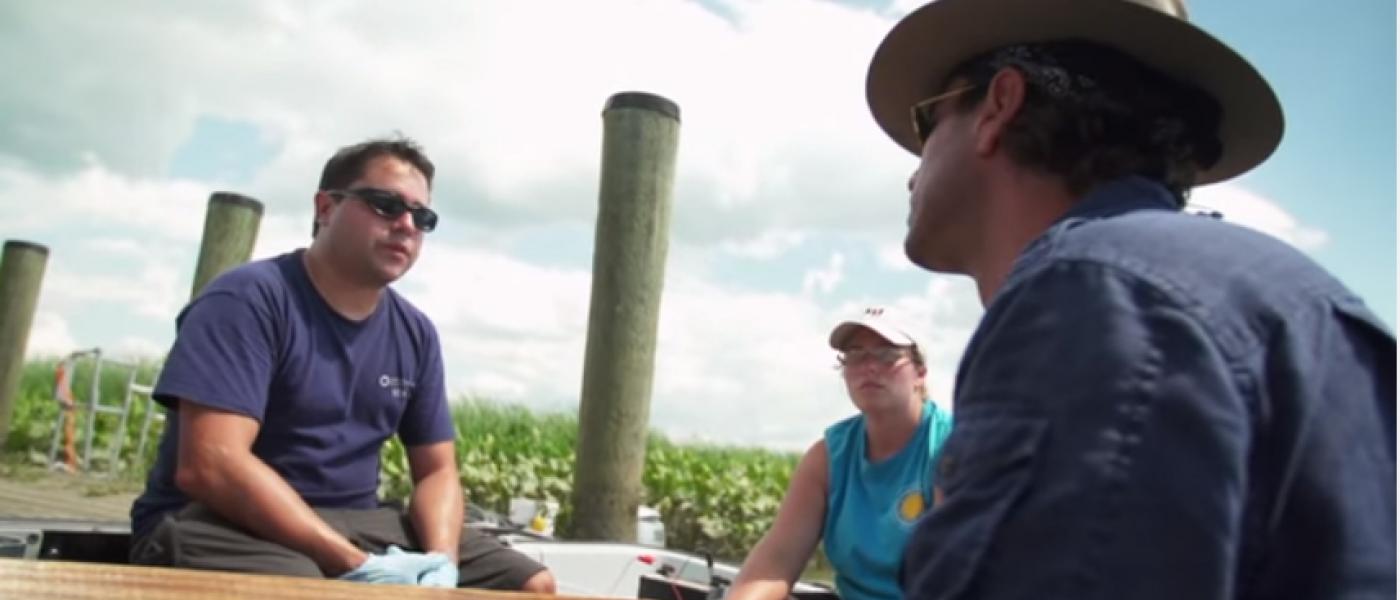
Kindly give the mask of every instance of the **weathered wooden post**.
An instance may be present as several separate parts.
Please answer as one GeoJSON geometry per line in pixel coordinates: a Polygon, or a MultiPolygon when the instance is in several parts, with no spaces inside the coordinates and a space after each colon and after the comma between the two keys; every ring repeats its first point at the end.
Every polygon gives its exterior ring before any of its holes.
{"type": "Polygon", "coordinates": [[[647,93],[628,92],[613,95],[605,104],[602,167],[592,275],[592,287],[580,409],[572,521],[574,538],[634,542],[647,437],[657,328],[666,254],[680,118],[678,105],[665,98],[647,93]]]}
{"type": "Polygon", "coordinates": [[[190,297],[195,298],[205,285],[222,272],[246,262],[250,259],[257,235],[263,210],[262,204],[255,199],[229,192],[215,192],[210,196],[198,262],[190,297]]]}
{"type": "Polygon", "coordinates": [[[48,255],[48,247],[31,242],[11,240],[4,243],[3,254],[0,258],[0,448],[3,448],[9,432],[11,417],[24,365],[27,343],[38,300],[48,255]]]}

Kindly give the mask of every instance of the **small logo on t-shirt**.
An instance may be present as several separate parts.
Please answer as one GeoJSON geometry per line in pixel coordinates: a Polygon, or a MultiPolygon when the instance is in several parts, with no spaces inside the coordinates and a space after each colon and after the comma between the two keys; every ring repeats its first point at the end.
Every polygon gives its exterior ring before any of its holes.
{"type": "Polygon", "coordinates": [[[923,513],[925,506],[924,498],[918,490],[909,490],[902,495],[898,503],[897,512],[900,520],[905,523],[913,523],[923,513]]]}
{"type": "Polygon", "coordinates": [[[392,397],[397,398],[405,398],[412,394],[413,390],[416,385],[413,381],[384,374],[379,377],[379,385],[383,388],[388,389],[392,397]]]}

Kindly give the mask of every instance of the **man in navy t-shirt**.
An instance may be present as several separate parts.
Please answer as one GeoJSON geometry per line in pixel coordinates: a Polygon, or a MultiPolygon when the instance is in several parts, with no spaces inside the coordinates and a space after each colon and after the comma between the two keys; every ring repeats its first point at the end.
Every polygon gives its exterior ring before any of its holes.
{"type": "Polygon", "coordinates": [[[388,286],[409,270],[438,218],[429,206],[433,165],[412,140],[373,140],[342,149],[326,163],[317,194],[311,247],[242,266],[216,277],[179,315],[177,337],[156,387],[154,397],[172,411],[146,491],[132,506],[133,563],[447,587],[465,586],[553,593],[555,580],[543,566],[481,534],[463,528],[464,504],[455,457],[453,427],[445,395],[439,343],[433,323],[388,286]],[[406,448],[415,488],[407,511],[380,505],[377,495],[380,449],[391,435],[398,435],[406,448]]]}

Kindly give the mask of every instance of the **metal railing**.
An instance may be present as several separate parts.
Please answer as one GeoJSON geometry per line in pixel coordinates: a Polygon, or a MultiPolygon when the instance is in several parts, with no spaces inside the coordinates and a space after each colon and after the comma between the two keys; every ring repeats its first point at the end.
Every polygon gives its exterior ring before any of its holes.
{"type": "Polygon", "coordinates": [[[163,422],[166,416],[158,411],[152,397],[152,385],[137,383],[140,365],[105,358],[100,347],[75,351],[60,361],[56,369],[53,396],[60,408],[56,419],[47,461],[53,468],[61,464],[84,471],[90,471],[93,456],[92,449],[96,435],[96,422],[99,417],[108,416],[117,418],[117,426],[107,445],[107,474],[113,474],[117,471],[132,409],[138,399],[145,398],[146,406],[138,442],[137,457],[144,456],[152,423],[158,420],[163,422]],[[103,403],[101,391],[102,371],[104,366],[122,368],[128,371],[120,404],[103,403]],[[85,398],[80,399],[74,396],[71,386],[73,376],[83,360],[91,361],[91,385],[85,398]],[[79,455],[76,451],[76,427],[79,417],[79,412],[83,412],[82,450],[79,455]],[[64,437],[68,438],[64,443],[66,460],[61,463],[57,461],[60,441],[64,437]]]}

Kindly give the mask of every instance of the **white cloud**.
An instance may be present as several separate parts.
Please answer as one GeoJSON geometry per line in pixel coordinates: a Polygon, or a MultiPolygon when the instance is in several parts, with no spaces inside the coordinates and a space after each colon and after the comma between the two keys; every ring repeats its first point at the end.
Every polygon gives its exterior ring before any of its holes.
{"type": "Polygon", "coordinates": [[[891,12],[902,15],[912,11],[928,3],[928,0],[893,0],[890,9],[891,12]]]}
{"type": "Polygon", "coordinates": [[[1225,220],[1261,231],[1284,241],[1304,251],[1317,251],[1327,244],[1329,236],[1326,231],[1312,227],[1301,222],[1274,201],[1235,184],[1223,183],[1199,188],[1193,191],[1188,209],[1222,212],[1225,220]]]}
{"type": "Polygon", "coordinates": [[[825,267],[814,269],[810,269],[804,274],[802,290],[804,295],[813,293],[830,294],[844,278],[845,256],[839,252],[832,252],[825,267]]]}
{"type": "Polygon", "coordinates": [[[526,382],[492,372],[481,372],[473,375],[458,388],[466,397],[475,398],[487,398],[499,402],[519,403],[529,398],[529,392],[533,391],[531,386],[526,382]]]}
{"type": "Polygon", "coordinates": [[[728,291],[709,282],[676,278],[663,300],[652,413],[653,424],[689,438],[731,442],[762,439],[767,443],[793,448],[810,444],[830,421],[852,412],[825,343],[825,328],[831,324],[819,305],[809,299],[791,294],[728,291]]]}
{"type": "MultiPolygon", "coordinates": [[[[580,392],[591,280],[587,269],[551,266],[551,247],[523,254],[509,247],[519,232],[562,222],[591,231],[597,203],[603,101],[618,90],[651,90],[678,102],[682,115],[672,226],[672,250],[662,302],[651,423],[676,437],[801,448],[816,438],[826,424],[852,412],[825,342],[830,326],[869,305],[887,306],[905,316],[929,356],[932,396],[947,403],[958,359],[981,310],[969,279],[932,275],[917,293],[883,296],[851,288],[849,268],[873,254],[883,274],[915,273],[901,250],[912,158],[888,142],[874,125],[864,101],[865,65],[891,18],[821,0],[756,0],[732,4],[733,23],[696,3],[625,0],[547,3],[481,2],[311,3],[258,0],[224,4],[50,2],[2,11],[14,17],[13,35],[0,36],[0,65],[11,78],[0,92],[0,234],[47,243],[53,251],[30,343],[31,354],[97,344],[119,353],[163,353],[170,343],[175,315],[188,297],[210,186],[169,179],[164,172],[201,115],[254,125],[276,150],[242,192],[266,205],[254,258],[279,254],[310,242],[310,195],[327,154],[340,145],[398,129],[422,141],[439,166],[434,205],[455,226],[431,237],[420,262],[398,288],[433,319],[440,329],[450,389],[546,408],[571,407],[580,392]],[[775,277],[765,291],[746,290],[713,254],[770,262],[799,248],[828,258],[825,264],[775,277]]],[[[1318,249],[1327,237],[1256,194],[1228,185],[1200,189],[1197,200],[1306,249],[1318,249]]],[[[916,5],[902,0],[886,13],[903,13],[916,5]]]]}
{"type": "Polygon", "coordinates": [[[501,253],[432,242],[398,289],[434,320],[442,339],[449,388],[465,393],[480,393],[505,401],[555,405],[562,399],[576,399],[581,380],[584,335],[586,331],[590,278],[586,271],[571,271],[540,267],[501,253]]]}
{"type": "Polygon", "coordinates": [[[431,313],[438,322],[450,325],[465,324],[515,336],[549,338],[559,331],[578,327],[586,321],[590,280],[589,273],[540,267],[502,254],[465,247],[430,243],[413,269],[399,286],[407,293],[413,294],[416,304],[431,313]]]}
{"type": "Polygon", "coordinates": [[[210,193],[208,188],[198,183],[174,180],[129,177],[116,173],[95,160],[81,169],[57,178],[49,178],[30,170],[12,165],[0,166],[0,207],[6,210],[6,229],[54,232],[84,228],[105,232],[115,229],[130,229],[175,242],[197,242],[202,232],[204,206],[210,193]]]}
{"type": "Polygon", "coordinates": [[[917,268],[910,262],[905,252],[903,238],[884,243],[878,244],[876,253],[879,266],[883,269],[891,271],[913,271],[917,268]]]}
{"type": "Polygon", "coordinates": [[[96,268],[88,270],[81,265],[65,264],[53,265],[45,275],[43,284],[46,304],[71,310],[109,311],[160,319],[173,316],[189,297],[189,279],[182,278],[177,272],[185,270],[193,271],[193,262],[177,265],[167,261],[155,250],[144,258],[143,263],[116,270],[96,268]]]}
{"type": "Polygon", "coordinates": [[[801,245],[809,237],[803,232],[778,229],[765,231],[758,235],[744,240],[729,240],[721,243],[719,247],[721,251],[732,255],[759,260],[772,260],[801,245]]]}
{"type": "Polygon", "coordinates": [[[29,357],[51,357],[65,355],[78,347],[67,322],[60,314],[49,311],[36,311],[31,326],[25,354],[29,357]]]}
{"type": "MultiPolygon", "coordinates": [[[[109,351],[114,358],[126,362],[151,360],[165,355],[169,348],[167,344],[158,343],[146,337],[136,336],[127,336],[118,340],[108,348],[103,350],[109,351]]],[[[151,382],[138,382],[148,384],[151,382]]]]}
{"type": "Polygon", "coordinates": [[[678,195],[677,235],[720,239],[739,222],[754,235],[777,221],[790,228],[811,222],[869,228],[885,223],[882,212],[835,200],[869,195],[863,184],[886,181],[896,190],[911,161],[873,129],[863,98],[864,62],[887,23],[871,13],[813,0],[775,0],[739,5],[739,28],[696,3],[617,0],[550,4],[546,20],[535,5],[507,2],[431,3],[402,2],[361,11],[354,3],[307,5],[265,0],[224,7],[186,7],[174,12],[158,3],[114,9],[104,4],[41,5],[25,10],[9,56],[41,56],[0,94],[0,106],[14,106],[0,123],[18,131],[8,149],[38,161],[45,154],[86,155],[140,179],[158,174],[199,116],[210,115],[255,125],[281,149],[245,192],[266,200],[273,212],[301,205],[328,150],[366,136],[401,130],[422,139],[441,167],[440,194],[468,201],[447,205],[448,212],[507,222],[591,219],[596,196],[603,102],[618,90],[647,90],[670,97],[682,107],[678,195]],[[51,27],[86,36],[97,51],[76,52],[42,33],[51,27]],[[92,105],[90,97],[141,99],[92,105]]]}

